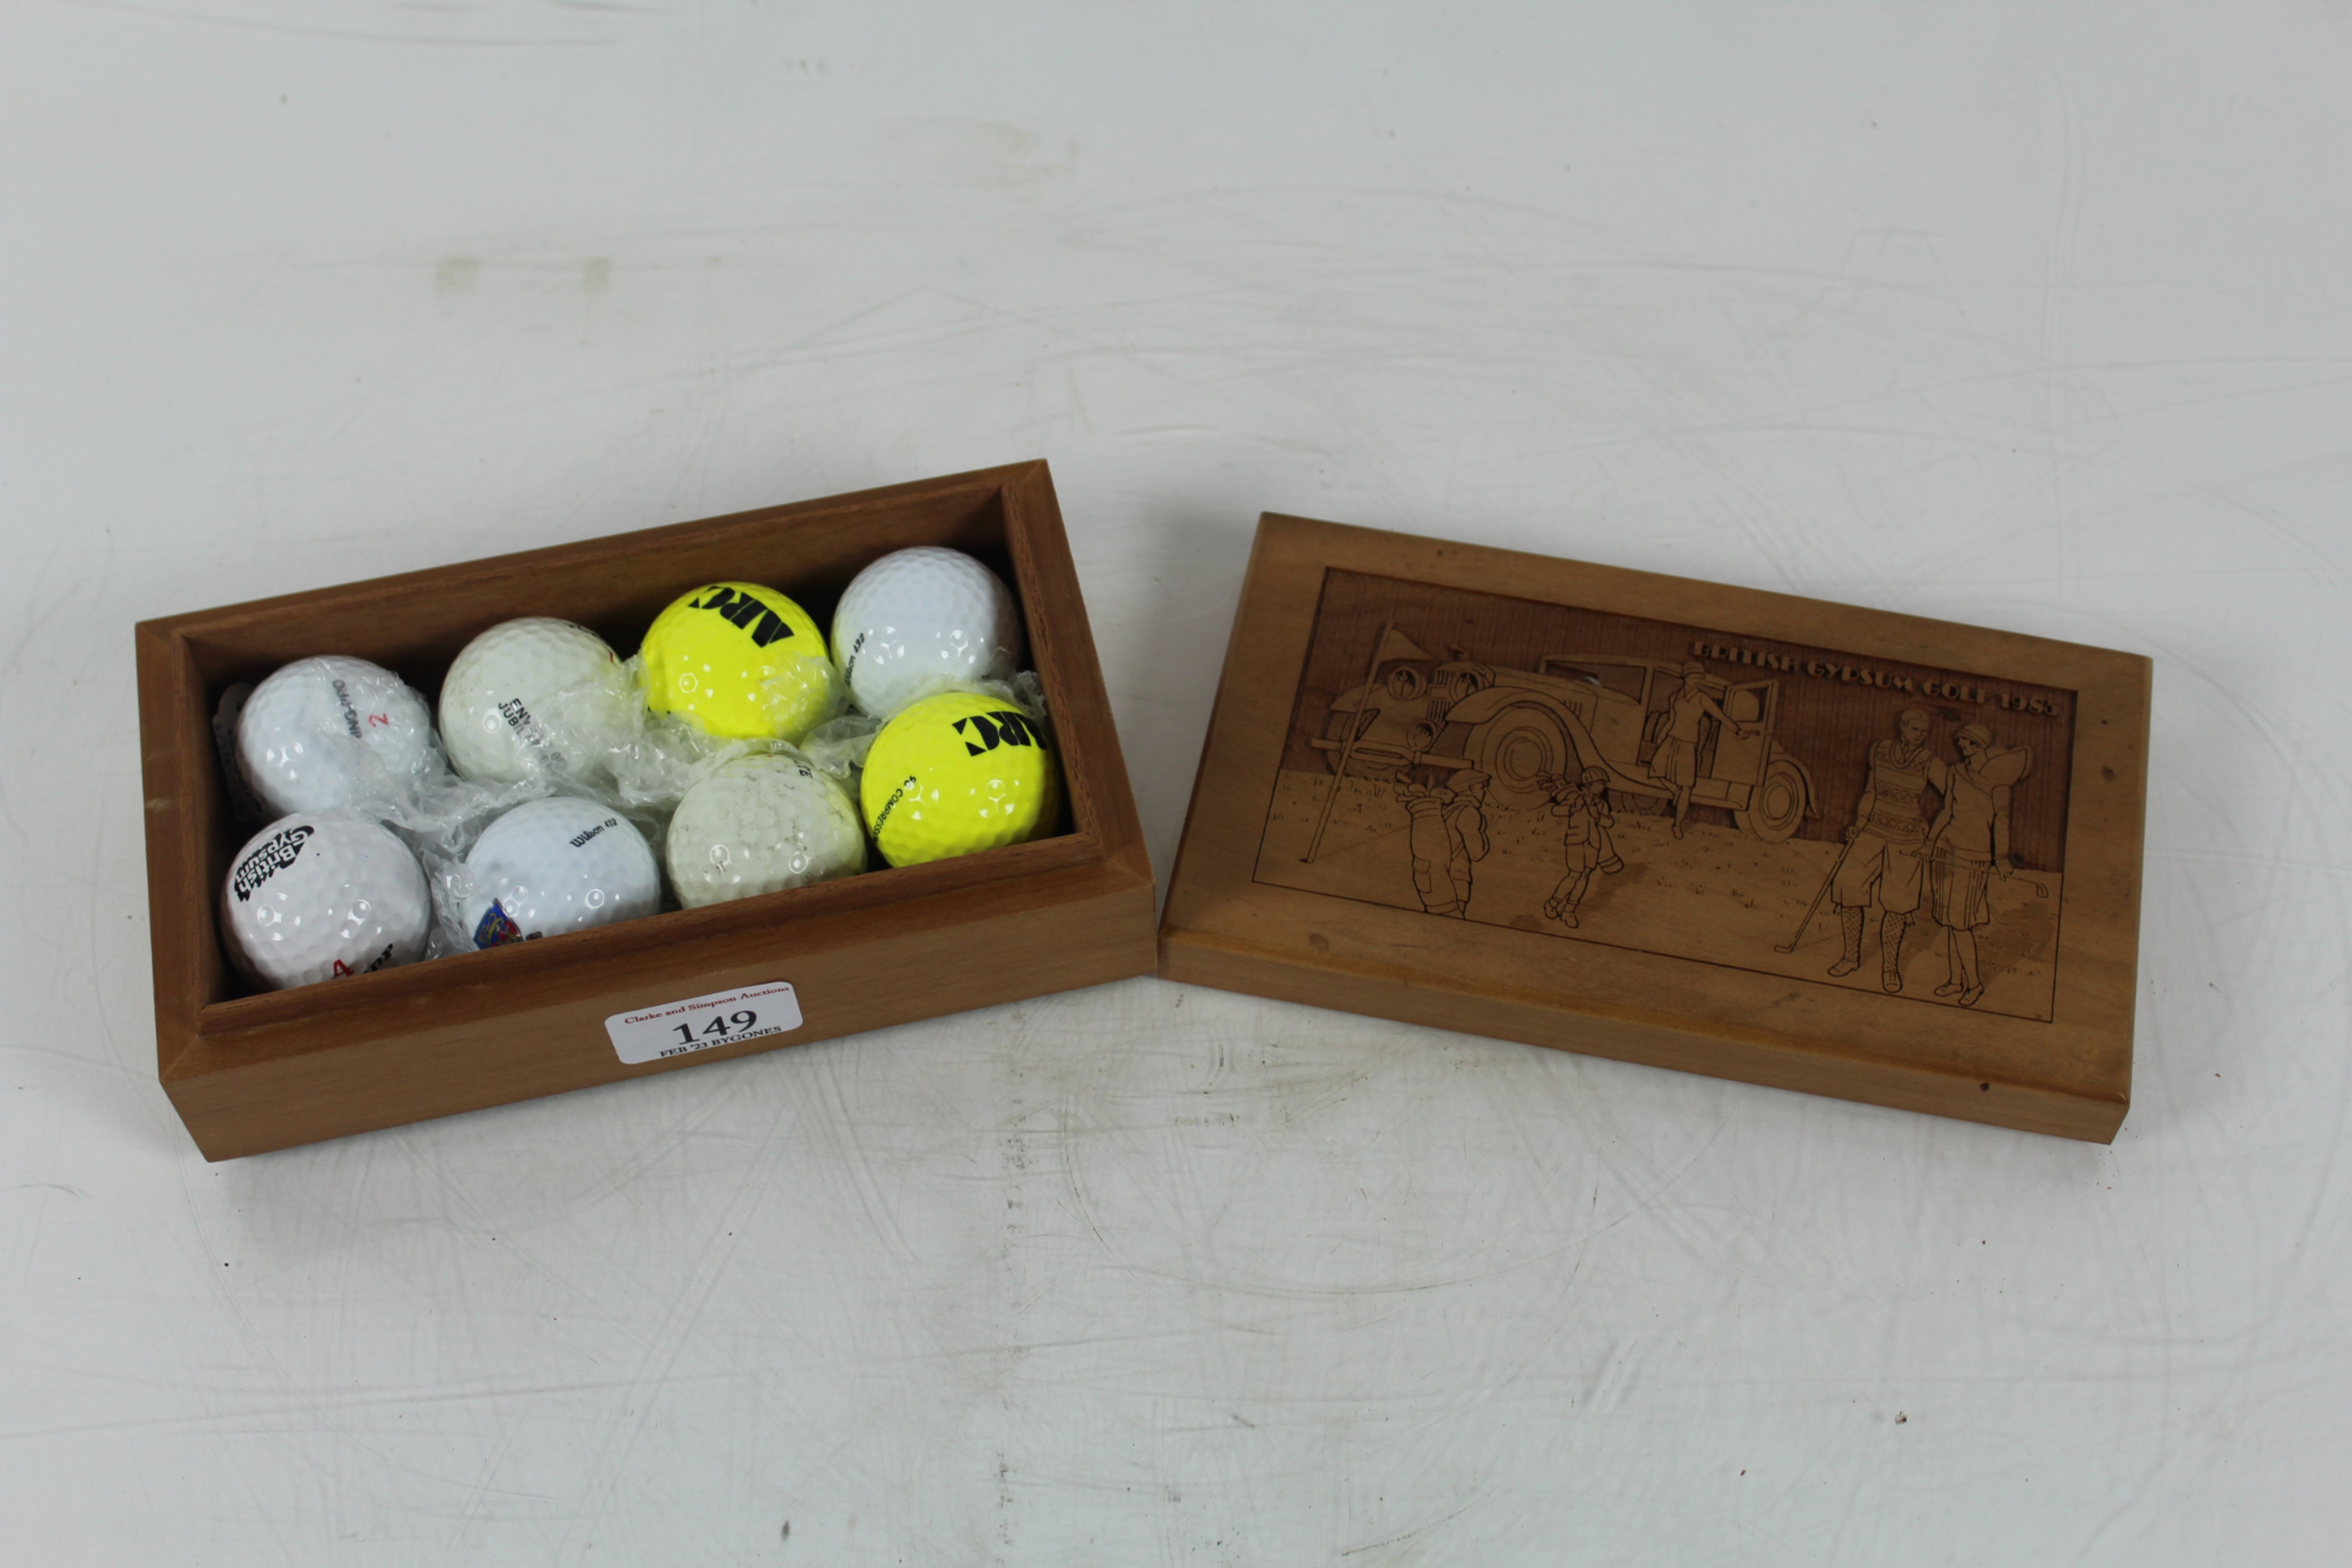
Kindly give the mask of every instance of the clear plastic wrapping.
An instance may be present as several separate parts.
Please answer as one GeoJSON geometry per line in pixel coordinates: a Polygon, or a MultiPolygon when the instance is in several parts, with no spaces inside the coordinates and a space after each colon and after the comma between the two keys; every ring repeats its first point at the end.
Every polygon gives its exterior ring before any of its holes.
{"type": "MultiPolygon", "coordinates": [[[[623,660],[588,629],[561,620],[524,618],[496,624],[467,647],[445,679],[437,713],[394,673],[357,658],[329,655],[293,662],[257,685],[237,684],[223,693],[213,725],[234,816],[248,834],[295,809],[342,809],[383,824],[415,854],[434,901],[426,959],[533,935],[515,921],[511,935],[492,915],[491,871],[467,860],[491,826],[529,801],[575,801],[536,816],[580,819],[551,843],[558,856],[604,834],[641,840],[664,871],[659,908],[678,907],[666,838],[680,802],[699,784],[743,758],[762,758],[828,781],[848,815],[845,825],[803,805],[779,804],[783,837],[805,835],[805,865],[782,839],[761,847],[743,830],[730,849],[707,826],[692,852],[698,902],[880,867],[863,848],[864,820],[857,809],[864,761],[887,720],[851,705],[847,679],[828,658],[798,657],[769,665],[737,710],[768,717],[800,739],[719,734],[690,707],[658,712],[643,654],[623,660]],[[714,876],[701,862],[716,855],[775,860],[780,868],[714,876]],[[742,891],[710,891],[720,881],[742,891]]],[[[1051,738],[1043,685],[1034,671],[1003,679],[921,679],[923,692],[971,690],[1024,712],[1051,738]]],[[[591,890],[641,914],[642,889],[591,890]]]]}
{"type": "Polygon", "coordinates": [[[422,697],[393,673],[362,660],[331,657],[295,661],[254,688],[233,687],[224,695],[214,727],[234,810],[242,825],[253,829],[296,811],[347,810],[386,825],[421,854],[461,857],[486,822],[523,801],[550,792],[550,783],[535,777],[500,785],[467,780],[451,772],[422,697]],[[373,739],[384,733],[397,738],[389,745],[373,739]]]}

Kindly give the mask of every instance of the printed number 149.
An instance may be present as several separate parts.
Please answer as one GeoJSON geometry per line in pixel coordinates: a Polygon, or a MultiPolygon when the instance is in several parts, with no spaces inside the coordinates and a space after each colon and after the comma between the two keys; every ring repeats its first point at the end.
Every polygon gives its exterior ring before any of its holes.
{"type": "MultiPolygon", "coordinates": [[[[703,1038],[723,1038],[732,1034],[749,1029],[756,1024],[759,1016],[754,1010],[744,1009],[729,1016],[715,1016],[698,1032],[703,1038]]],[[[680,1024],[673,1027],[686,1043],[694,1043],[698,1037],[689,1024],[680,1024]]]]}

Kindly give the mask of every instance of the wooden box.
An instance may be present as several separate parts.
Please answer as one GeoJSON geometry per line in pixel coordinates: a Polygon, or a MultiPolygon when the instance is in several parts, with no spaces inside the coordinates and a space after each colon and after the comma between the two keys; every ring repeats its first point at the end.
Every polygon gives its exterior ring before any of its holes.
{"type": "Polygon", "coordinates": [[[1152,877],[1048,470],[1034,463],[671,526],[140,624],[137,637],[159,1074],[203,1153],[215,1161],[1148,973],[1154,967],[1152,877]],[[299,656],[352,654],[393,668],[430,698],[451,658],[476,633],[508,616],[556,616],[589,625],[625,654],[668,600],[702,580],[744,578],[784,587],[826,625],[834,597],[866,561],[918,543],[954,546],[989,561],[1017,592],[1068,786],[1060,833],[1024,845],[458,956],[276,994],[249,994],[224,960],[215,912],[226,862],[239,843],[208,724],[219,691],[299,656]],[[793,986],[803,1022],[789,1033],[639,1067],[623,1062],[605,1028],[608,1016],[777,981],[793,986]]]}
{"type": "Polygon", "coordinates": [[[2084,1139],[2111,1141],[2128,1107],[2150,681],[2149,661],[2132,655],[1732,587],[1269,514],[1261,521],[1160,930],[1160,974],[1173,979],[1780,1087],[2084,1139]]]}

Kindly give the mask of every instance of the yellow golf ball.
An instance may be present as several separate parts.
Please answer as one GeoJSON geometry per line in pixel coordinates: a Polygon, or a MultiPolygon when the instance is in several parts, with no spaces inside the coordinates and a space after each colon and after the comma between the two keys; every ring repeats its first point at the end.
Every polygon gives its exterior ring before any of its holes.
{"type": "Polygon", "coordinates": [[[1057,764],[1033,719],[995,698],[955,691],[919,700],[900,711],[876,735],[860,784],[866,824],[883,857],[893,866],[912,865],[1024,842],[1054,830],[1061,802],[1057,764]]]}
{"type": "Polygon", "coordinates": [[[738,581],[701,586],[671,603],[646,631],[641,648],[647,703],[655,712],[683,712],[713,735],[730,739],[779,738],[791,743],[833,714],[838,685],[820,630],[797,603],[772,588],[738,581]]]}

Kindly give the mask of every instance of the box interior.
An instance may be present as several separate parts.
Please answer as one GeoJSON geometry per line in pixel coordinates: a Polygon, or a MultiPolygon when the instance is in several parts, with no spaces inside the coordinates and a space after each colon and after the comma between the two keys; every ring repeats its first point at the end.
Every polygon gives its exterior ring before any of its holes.
{"type": "MultiPolygon", "coordinates": [[[[247,831],[236,823],[210,740],[210,718],[224,690],[296,658],[330,652],[366,658],[393,669],[436,705],[446,668],[471,637],[502,619],[551,616],[585,624],[627,658],[656,615],[678,595],[711,580],[746,580],[775,587],[797,600],[828,633],[835,603],[859,568],[888,552],[919,544],[951,546],[984,561],[1015,593],[1030,645],[1024,665],[1040,666],[1035,595],[1011,545],[1002,489],[995,485],[911,494],[890,507],[788,508],[618,535],[594,542],[349,585],[183,619],[175,642],[184,657],[182,734],[201,738],[202,756],[184,774],[194,790],[191,806],[205,827],[202,925],[209,952],[198,980],[199,1027],[258,1026],[316,1013],[320,1000],[303,992],[257,993],[225,962],[217,925],[216,891],[247,831]]],[[[1038,861],[1037,847],[1073,833],[1084,801],[1066,787],[1061,819],[1048,837],[931,867],[871,869],[861,876],[692,911],[676,910],[543,943],[463,954],[336,983],[337,1003],[410,990],[436,971],[487,981],[484,964],[538,967],[593,960],[593,949],[624,941],[638,946],[696,934],[717,922],[775,924],[814,913],[992,879],[1038,861]]],[[[1040,669],[1054,699],[1052,670],[1040,669]]]]}

